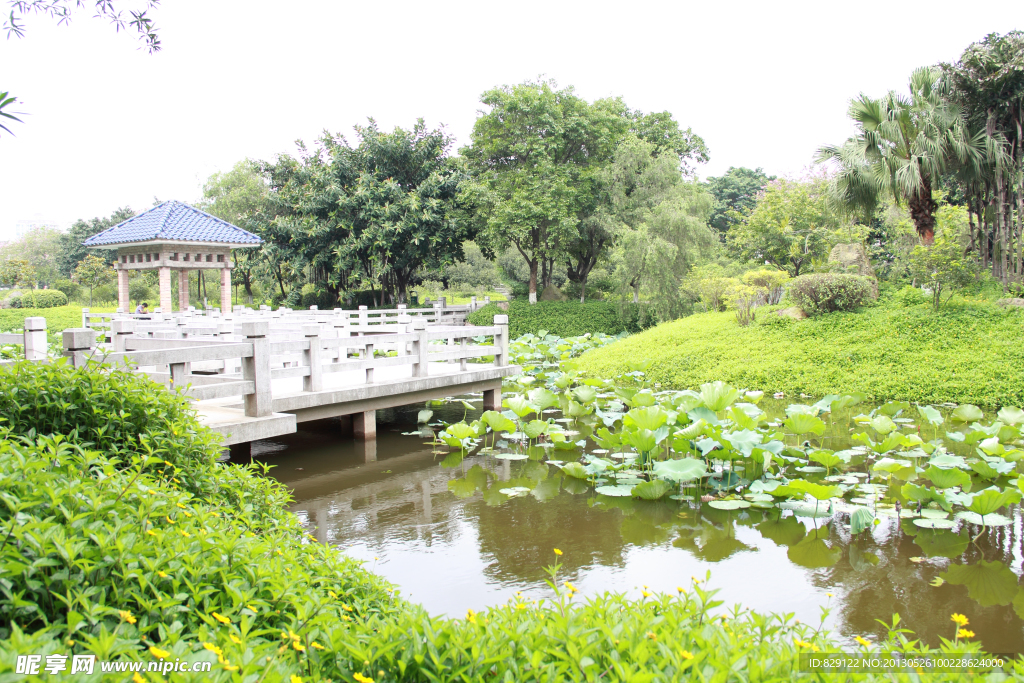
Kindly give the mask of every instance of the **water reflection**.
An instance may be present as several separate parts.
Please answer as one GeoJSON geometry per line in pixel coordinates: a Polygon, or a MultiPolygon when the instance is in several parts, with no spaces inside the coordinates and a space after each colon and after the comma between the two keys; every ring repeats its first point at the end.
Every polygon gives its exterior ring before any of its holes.
{"type": "MultiPolygon", "coordinates": [[[[849,531],[849,515],[813,518],[777,508],[725,510],[674,501],[644,501],[595,495],[590,487],[542,461],[553,454],[534,448],[525,460],[509,461],[488,455],[435,453],[423,435],[402,435],[414,431],[418,406],[378,416],[378,440],[363,445],[341,436],[342,427],[329,421],[301,425],[299,434],[253,445],[253,456],[275,465],[272,474],[294,491],[294,510],[317,538],[363,560],[434,614],[459,615],[506,601],[518,591],[532,597],[546,597],[543,568],[554,559],[552,548],[563,549],[563,575],[588,595],[614,590],[638,596],[643,587],[669,593],[712,570],[711,587],[722,589],[719,598],[758,610],[793,613],[801,621],[818,624],[821,606],[832,608],[825,626],[846,640],[858,635],[875,639],[884,632],[876,619],[889,620],[894,612],[926,642],[937,646],[940,637],[953,637],[952,612],[967,614],[976,635],[990,652],[1024,652],[1024,592],[1018,584],[1021,571],[1021,518],[1015,507],[1011,525],[986,529],[975,544],[971,540],[981,527],[960,523],[953,529],[926,529],[893,515],[855,538],[849,531]]],[[[459,421],[463,408],[433,408],[442,419],[459,421]]]]}

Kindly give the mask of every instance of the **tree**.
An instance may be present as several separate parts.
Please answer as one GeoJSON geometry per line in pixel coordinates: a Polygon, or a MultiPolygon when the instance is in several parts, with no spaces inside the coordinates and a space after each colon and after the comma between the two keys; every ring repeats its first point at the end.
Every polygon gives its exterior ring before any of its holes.
{"type": "MultiPolygon", "coordinates": [[[[467,191],[467,199],[476,209],[482,247],[494,254],[512,245],[530,267],[529,299],[532,304],[537,300],[538,284],[547,285],[556,261],[565,254],[570,242],[579,236],[580,217],[593,211],[597,175],[631,122],[621,99],[598,100],[592,104],[575,95],[571,87],[559,90],[553,81],[539,81],[488,90],[480,100],[491,109],[475,121],[470,146],[460,150],[476,180],[467,191]]],[[[586,259],[593,259],[594,247],[579,250],[584,262],[577,261],[576,276],[585,279],[586,259]]]]}
{"type": "Polygon", "coordinates": [[[94,288],[108,283],[117,275],[112,267],[102,259],[89,253],[79,262],[74,271],[74,280],[79,284],[89,288],[90,306],[92,305],[92,294],[94,288]]]}
{"type": "MultiPolygon", "coordinates": [[[[16,116],[21,112],[13,112],[6,109],[17,102],[16,98],[9,96],[8,91],[0,92],[0,119],[5,119],[21,123],[22,121],[16,116]]],[[[0,129],[12,135],[14,133],[5,125],[0,122],[0,129]]]]}
{"type": "Polygon", "coordinates": [[[961,116],[962,108],[944,97],[946,90],[939,69],[921,68],[911,74],[909,98],[892,91],[880,99],[873,99],[862,93],[850,103],[849,114],[859,129],[858,134],[839,146],[826,146],[818,149],[817,162],[834,162],[838,169],[829,186],[830,205],[835,209],[850,214],[870,216],[882,197],[889,196],[907,203],[918,234],[924,244],[930,245],[934,237],[936,203],[931,193],[941,175],[953,165],[977,163],[983,143],[977,136],[970,136],[961,116]]]}
{"type": "Polygon", "coordinates": [[[769,263],[795,277],[812,264],[815,259],[824,259],[836,240],[835,233],[841,224],[829,207],[827,199],[828,180],[821,176],[800,180],[780,179],[770,182],[759,195],[755,208],[745,220],[731,229],[728,236],[729,244],[734,253],[742,259],[769,263]]]}
{"type": "Polygon", "coordinates": [[[720,239],[724,244],[730,228],[739,223],[753,210],[758,195],[768,182],[775,180],[775,176],[767,176],[761,168],[753,169],[742,167],[730,167],[723,176],[707,178],[706,184],[714,199],[714,205],[708,223],[711,228],[717,231],[720,239]]]}
{"type": "Polygon", "coordinates": [[[57,256],[60,250],[61,239],[63,235],[58,229],[48,226],[36,226],[29,230],[18,240],[3,247],[2,252],[4,258],[10,258],[23,259],[29,263],[34,273],[34,278],[41,286],[52,284],[57,278],[57,256]]]}
{"type": "Polygon", "coordinates": [[[0,283],[15,288],[32,288],[35,282],[35,273],[30,263],[24,259],[11,258],[0,261],[0,283]]]}
{"type": "Polygon", "coordinates": [[[956,63],[942,65],[949,98],[960,106],[968,129],[984,142],[980,162],[960,165],[950,175],[955,193],[964,198],[971,227],[968,248],[978,253],[982,261],[1006,288],[1011,280],[1024,281],[1024,152],[1024,32],[1012,31],[1004,35],[994,33],[969,46],[956,63]]]}
{"type": "Polygon", "coordinates": [[[332,296],[358,282],[375,289],[380,286],[380,300],[404,302],[417,270],[427,265],[439,269],[462,258],[462,242],[472,237],[465,222],[457,219],[458,200],[466,175],[460,163],[447,156],[452,140],[442,129],[428,130],[421,118],[411,131],[396,127],[391,133],[381,132],[372,118],[367,126],[355,128],[361,142],[353,148],[342,136],[324,135],[313,152],[304,152],[299,160],[281,156],[276,164],[264,166],[272,189],[269,204],[268,236],[277,249],[294,249],[311,281],[321,284],[332,296]]]}
{"type": "Polygon", "coordinates": [[[610,216],[617,226],[617,242],[613,255],[616,277],[625,289],[631,291],[634,302],[639,302],[641,289],[652,294],[655,307],[664,318],[676,313],[680,284],[695,261],[708,254],[716,239],[705,224],[711,207],[711,197],[697,182],[688,180],[682,174],[674,157],[666,154],[658,155],[655,145],[632,137],[624,141],[617,150],[609,172],[610,216]]]}
{"type": "MultiPolygon", "coordinates": [[[[238,162],[229,172],[212,174],[203,187],[203,198],[198,207],[230,223],[259,235],[262,225],[258,217],[265,213],[269,192],[269,188],[256,163],[248,159],[238,162]]],[[[251,304],[253,300],[253,276],[263,256],[263,249],[234,249],[232,253],[235,264],[233,275],[237,283],[244,287],[247,302],[251,304]]]]}
{"type": "Polygon", "coordinates": [[[136,215],[135,211],[126,206],[115,210],[109,217],[101,218],[97,217],[89,220],[79,219],[73,223],[68,233],[61,237],[59,248],[56,255],[56,270],[65,277],[71,278],[78,264],[89,254],[95,255],[110,265],[116,260],[116,249],[104,250],[97,250],[89,249],[83,246],[85,240],[136,215]]]}
{"type": "Polygon", "coordinates": [[[970,254],[964,253],[965,231],[957,228],[967,227],[964,207],[943,206],[940,210],[939,230],[931,247],[915,246],[906,259],[908,269],[916,284],[931,290],[932,303],[936,310],[951,299],[956,292],[969,288],[977,282],[978,263],[970,254]],[[948,294],[944,302],[941,296],[948,294]]]}

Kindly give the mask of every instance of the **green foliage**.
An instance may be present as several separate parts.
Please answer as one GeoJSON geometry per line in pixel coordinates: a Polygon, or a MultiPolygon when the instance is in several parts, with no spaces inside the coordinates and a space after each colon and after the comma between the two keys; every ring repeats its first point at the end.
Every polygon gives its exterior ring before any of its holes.
{"type": "Polygon", "coordinates": [[[35,270],[26,259],[8,258],[0,263],[0,284],[15,288],[26,288],[34,286],[35,282],[35,270]]]}
{"type": "Polygon", "coordinates": [[[769,263],[795,277],[807,269],[817,260],[824,260],[839,237],[837,233],[840,223],[826,205],[826,180],[816,177],[798,181],[782,179],[773,181],[768,184],[750,215],[741,223],[732,227],[729,233],[729,244],[733,252],[743,259],[769,263]]]}
{"type": "Polygon", "coordinates": [[[645,304],[624,304],[608,301],[594,301],[583,303],[573,301],[559,302],[539,302],[532,305],[524,301],[513,301],[506,312],[493,303],[483,307],[468,316],[468,322],[475,325],[488,326],[493,325],[493,315],[508,314],[511,338],[546,330],[561,337],[571,337],[591,333],[618,334],[622,332],[637,332],[656,325],[658,321],[654,311],[645,304]]]}
{"type": "Polygon", "coordinates": [[[724,175],[719,177],[708,177],[706,183],[714,199],[714,205],[707,224],[719,234],[720,239],[724,242],[730,228],[741,222],[753,209],[757,202],[757,197],[768,182],[775,180],[775,177],[766,175],[761,168],[753,169],[742,167],[730,167],[724,175]]]}
{"type": "Polygon", "coordinates": [[[918,245],[909,253],[908,264],[910,273],[918,285],[930,289],[933,308],[938,309],[943,303],[942,295],[947,294],[946,302],[959,291],[972,287],[976,283],[980,268],[977,262],[970,254],[965,254],[957,236],[939,232],[936,236],[933,244],[929,247],[918,245]]]}
{"type": "Polygon", "coordinates": [[[88,254],[81,259],[75,267],[73,275],[76,282],[89,288],[91,305],[95,288],[107,284],[116,277],[116,272],[106,261],[92,254],[88,254]]]}
{"type": "Polygon", "coordinates": [[[104,250],[89,249],[82,245],[86,239],[134,216],[135,212],[129,207],[124,207],[116,210],[108,217],[97,217],[89,220],[79,219],[72,224],[68,233],[60,236],[60,246],[56,258],[57,271],[64,277],[72,277],[78,264],[88,255],[94,255],[111,265],[116,257],[116,249],[104,250]]]}
{"type": "Polygon", "coordinates": [[[959,304],[954,301],[935,314],[928,308],[907,309],[882,305],[864,308],[858,313],[837,313],[783,325],[738,327],[731,313],[700,314],[669,323],[583,355],[578,364],[589,376],[610,377],[629,371],[636,358],[651,360],[646,377],[667,387],[694,388],[719,378],[731,384],[796,395],[803,393],[816,396],[849,393],[867,387],[875,400],[901,399],[930,405],[949,401],[982,405],[1024,405],[1024,389],[1016,379],[1024,374],[1024,355],[1017,341],[1023,319],[1019,311],[1005,311],[988,304],[959,304]]]}
{"type": "Polygon", "coordinates": [[[64,293],[58,290],[28,290],[23,292],[18,296],[12,296],[7,300],[12,308],[40,308],[40,309],[64,306],[68,305],[68,298],[64,293]]]}
{"type": "Polygon", "coordinates": [[[810,316],[814,316],[841,311],[852,311],[864,303],[870,298],[871,288],[866,278],[854,275],[834,273],[817,273],[798,277],[791,283],[789,291],[791,299],[810,316]]]}

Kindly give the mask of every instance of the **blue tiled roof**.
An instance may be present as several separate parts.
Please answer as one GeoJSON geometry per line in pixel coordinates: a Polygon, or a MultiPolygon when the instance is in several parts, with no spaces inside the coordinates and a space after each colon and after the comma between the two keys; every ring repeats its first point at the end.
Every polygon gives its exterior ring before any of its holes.
{"type": "Polygon", "coordinates": [[[258,245],[263,241],[256,235],[184,203],[176,201],[166,201],[153,208],[88,238],[83,244],[88,247],[126,244],[156,240],[192,242],[214,242],[244,245],[258,245]]]}

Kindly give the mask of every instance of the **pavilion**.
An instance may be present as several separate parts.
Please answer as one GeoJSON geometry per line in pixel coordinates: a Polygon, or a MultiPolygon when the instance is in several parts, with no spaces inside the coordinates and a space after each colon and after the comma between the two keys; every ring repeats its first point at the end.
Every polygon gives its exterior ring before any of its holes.
{"type": "Polygon", "coordinates": [[[124,313],[130,313],[129,287],[128,278],[131,270],[159,270],[159,307],[164,312],[172,312],[171,270],[178,271],[178,310],[187,310],[189,306],[189,271],[199,269],[220,270],[221,312],[231,311],[231,249],[259,247],[262,241],[258,236],[184,203],[176,201],[167,201],[88,238],[83,244],[88,248],[103,249],[117,248],[116,268],[118,279],[118,306],[124,313]]]}

